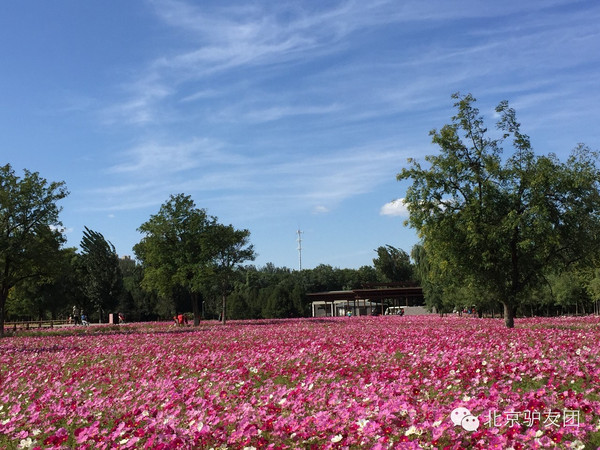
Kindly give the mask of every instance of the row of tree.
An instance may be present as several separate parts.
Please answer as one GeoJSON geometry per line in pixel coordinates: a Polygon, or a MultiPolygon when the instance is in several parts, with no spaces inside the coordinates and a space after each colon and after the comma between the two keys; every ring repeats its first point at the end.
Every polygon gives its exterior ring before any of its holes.
{"type": "Polygon", "coordinates": [[[141,240],[134,248],[136,259],[118,257],[115,248],[100,232],[85,227],[79,249],[63,247],[64,241],[57,203],[68,194],[63,182],[49,183],[38,174],[25,170],[23,177],[19,178],[9,164],[0,169],[0,332],[4,333],[4,323],[7,316],[13,320],[63,318],[71,317],[73,310],[82,311],[93,321],[106,321],[109,313],[121,312],[130,320],[152,320],[169,318],[180,312],[192,312],[196,325],[201,318],[263,318],[307,316],[311,311],[305,293],[329,290],[352,289],[368,283],[408,280],[412,278],[412,265],[406,252],[390,246],[378,247],[374,267],[365,266],[357,270],[333,268],[323,264],[311,270],[294,271],[269,264],[262,268],[242,264],[255,258],[253,247],[249,242],[249,230],[236,230],[232,225],[221,225],[217,219],[195,205],[191,197],[181,194],[173,196],[146,222],[140,226],[141,240]]]}
{"type": "Polygon", "coordinates": [[[68,194],[63,182],[48,182],[37,174],[26,170],[20,179],[9,164],[0,168],[0,334],[8,311],[12,317],[66,316],[75,305],[100,321],[110,311],[120,311],[137,320],[165,318],[176,312],[192,311],[196,325],[202,317],[259,318],[303,316],[310,312],[305,293],[361,287],[364,283],[418,280],[422,285],[428,306],[444,313],[464,306],[493,312],[501,306],[507,327],[513,327],[516,314],[553,314],[565,311],[586,313],[596,311],[600,295],[600,176],[597,153],[580,144],[564,164],[554,155],[535,155],[528,136],[522,133],[514,110],[505,102],[498,104],[497,136],[491,137],[471,95],[454,94],[456,113],[451,123],[430,133],[440,152],[426,157],[424,163],[412,159],[398,176],[398,180],[412,180],[405,199],[409,212],[408,224],[417,230],[422,242],[412,250],[413,265],[405,251],[389,246],[378,247],[374,265],[354,270],[319,266],[313,270],[293,271],[286,268],[242,266],[255,257],[249,231],[222,224],[195,205],[191,197],[181,194],[173,196],[139,228],[143,239],[133,248],[137,260],[119,259],[112,244],[99,232],[85,228],[80,250],[65,248],[57,203],[68,194]],[[503,145],[508,141],[513,153],[503,154],[503,145]]]}

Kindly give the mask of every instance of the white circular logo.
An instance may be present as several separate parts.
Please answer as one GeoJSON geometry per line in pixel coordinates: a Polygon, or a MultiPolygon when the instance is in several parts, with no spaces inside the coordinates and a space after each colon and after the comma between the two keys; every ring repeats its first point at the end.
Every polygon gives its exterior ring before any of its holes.
{"type": "Polygon", "coordinates": [[[478,429],[480,424],[479,419],[471,414],[471,413],[467,408],[463,407],[459,407],[454,409],[451,413],[451,419],[455,426],[460,426],[467,431],[474,431],[478,429]]]}
{"type": "Polygon", "coordinates": [[[464,418],[471,415],[471,413],[467,408],[461,407],[457,407],[459,408],[454,409],[451,414],[451,419],[453,423],[457,426],[461,425],[463,418],[464,418]]]}
{"type": "Polygon", "coordinates": [[[467,431],[474,431],[478,429],[480,423],[478,418],[474,416],[470,415],[468,415],[463,418],[461,422],[461,426],[467,431]]]}

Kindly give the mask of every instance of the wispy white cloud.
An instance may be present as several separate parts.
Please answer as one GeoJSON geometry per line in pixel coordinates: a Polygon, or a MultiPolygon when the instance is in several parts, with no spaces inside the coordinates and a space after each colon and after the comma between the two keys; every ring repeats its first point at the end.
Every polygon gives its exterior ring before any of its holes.
{"type": "MultiPolygon", "coordinates": [[[[408,147],[417,141],[398,142],[392,128],[414,127],[414,115],[426,116],[422,144],[427,142],[427,131],[443,124],[449,117],[439,104],[445,100],[450,112],[449,94],[455,90],[504,94],[494,102],[517,94],[514,106],[526,107],[565,99],[564,90],[555,89],[563,78],[544,69],[552,65],[552,56],[541,43],[552,41],[554,31],[545,25],[544,12],[566,1],[545,4],[544,8],[518,1],[484,6],[476,1],[465,1],[459,9],[445,2],[347,1],[312,9],[300,4],[258,2],[235,7],[218,3],[202,5],[173,0],[153,0],[157,17],[179,33],[180,42],[155,57],[127,85],[125,98],[106,110],[114,124],[142,125],[165,134],[161,139],[146,138],[117,157],[107,173],[115,178],[105,194],[119,196],[119,208],[136,208],[162,202],[172,192],[196,192],[206,202],[253,215],[300,208],[315,213],[329,212],[346,199],[372,191],[390,178],[409,155],[408,147]],[[438,40],[429,36],[447,31],[448,21],[501,17],[512,18],[505,27],[469,27],[465,34],[455,33],[438,40]],[[378,42],[390,41],[389,47],[375,48],[356,59],[353,50],[368,31],[383,33],[378,42]],[[353,144],[329,140],[328,134],[358,133],[362,129],[368,137],[353,144]],[[377,139],[371,130],[386,122],[385,139],[377,139]],[[417,44],[395,47],[390,43],[400,38],[417,44]],[[138,184],[116,180],[119,175],[134,177],[138,184]],[[528,27],[527,33],[519,32],[518,26],[528,27]],[[194,123],[193,131],[181,124],[194,123]],[[282,129],[287,138],[275,137],[282,129]],[[175,121],[177,128],[167,130],[175,121]]],[[[404,205],[399,200],[382,206],[381,215],[407,215],[404,205]]],[[[569,32],[573,38],[594,40],[587,21],[583,30],[569,32]]],[[[560,64],[566,69],[582,62],[580,55],[560,64]]]]}
{"type": "Polygon", "coordinates": [[[408,157],[407,150],[398,150],[395,142],[381,141],[368,147],[362,146],[332,150],[323,148],[323,153],[306,158],[301,154],[292,153],[248,156],[228,153],[222,151],[224,144],[198,139],[164,146],[152,142],[135,147],[126,153],[124,162],[114,165],[108,174],[112,177],[124,174],[128,175],[127,180],[94,190],[98,203],[87,206],[111,211],[144,208],[162,203],[170,194],[180,192],[193,193],[204,201],[243,215],[268,215],[285,210],[302,210],[320,214],[329,212],[343,201],[357,195],[372,191],[377,186],[394,178],[394,168],[408,157]],[[169,176],[179,174],[183,176],[169,176]]]}
{"type": "MultiPolygon", "coordinates": [[[[318,104],[309,105],[305,94],[314,94],[320,87],[327,98],[346,98],[353,109],[350,118],[365,120],[415,106],[424,108],[444,95],[466,86],[470,89],[496,76],[499,66],[517,72],[521,68],[543,67],[556,62],[556,56],[540,51],[556,34],[552,27],[544,27],[544,12],[567,1],[546,2],[543,6],[514,1],[485,6],[476,1],[465,1],[460,8],[441,0],[432,2],[409,1],[401,4],[388,0],[370,2],[350,1],[314,8],[288,3],[259,3],[235,5],[209,4],[198,5],[178,0],[152,0],[158,19],[182,34],[181,45],[158,56],[144,68],[138,68],[140,75],[129,82],[124,98],[104,111],[108,121],[114,123],[126,122],[138,125],[152,125],[174,119],[185,120],[186,114],[175,109],[173,102],[177,97],[182,105],[198,100],[221,99],[225,105],[211,105],[207,119],[231,120],[235,112],[235,121],[265,122],[300,114],[328,114],[343,111],[338,100],[320,100],[318,104]],[[451,36],[435,45],[421,44],[397,49],[394,61],[401,61],[407,75],[399,78],[397,83],[390,82],[389,74],[403,72],[394,68],[387,59],[360,61],[330,69],[327,63],[317,73],[334,69],[338,76],[321,76],[321,86],[296,85],[293,89],[296,96],[267,104],[248,100],[258,83],[269,83],[269,76],[312,61],[317,64],[324,55],[338,55],[354,45],[354,33],[378,27],[394,25],[394,31],[410,39],[418,39],[418,29],[442,27],[447,21],[517,15],[520,20],[508,20],[505,28],[481,27],[480,35],[466,42],[451,36]],[[205,87],[223,75],[231,79],[230,89],[226,92],[205,87]],[[352,76],[344,78],[344,72],[366,70],[363,77],[352,76]],[[526,22],[531,29],[527,34],[513,31],[526,22]],[[245,98],[233,108],[230,100],[236,96],[245,98]],[[303,105],[291,106],[303,97],[303,105]]],[[[586,24],[580,34],[582,38],[591,34],[586,24]]],[[[565,33],[577,33],[576,27],[565,27],[565,33]]],[[[278,90],[272,93],[272,98],[287,94],[278,90]]],[[[581,59],[590,52],[581,52],[581,59]]]]}
{"type": "Polygon", "coordinates": [[[228,154],[222,150],[222,143],[204,138],[172,144],[165,144],[154,141],[145,142],[126,151],[122,157],[127,161],[116,164],[109,168],[109,173],[127,173],[145,177],[153,176],[157,173],[166,173],[181,172],[200,167],[215,164],[221,164],[242,163],[243,158],[237,155],[228,154]]]}
{"type": "Polygon", "coordinates": [[[213,89],[204,89],[185,96],[179,101],[184,103],[189,102],[193,102],[199,100],[203,100],[209,98],[213,98],[223,94],[217,90],[213,89]]]}
{"type": "Polygon", "coordinates": [[[137,125],[146,125],[154,123],[158,120],[157,115],[159,111],[156,106],[174,93],[174,87],[165,82],[159,74],[152,71],[144,71],[141,76],[123,84],[122,87],[125,99],[117,101],[102,110],[101,115],[104,122],[108,124],[120,126],[124,124],[137,125]]]}
{"type": "MultiPolygon", "coordinates": [[[[265,122],[277,120],[288,117],[312,115],[320,115],[338,112],[341,108],[339,105],[334,104],[322,106],[317,105],[307,106],[276,106],[254,109],[255,108],[246,109],[242,117],[246,120],[252,123],[265,122]]],[[[234,117],[231,113],[230,117],[234,117]]]]}
{"type": "Polygon", "coordinates": [[[313,214],[325,214],[329,212],[330,210],[330,209],[322,205],[318,205],[313,208],[313,214]]]}

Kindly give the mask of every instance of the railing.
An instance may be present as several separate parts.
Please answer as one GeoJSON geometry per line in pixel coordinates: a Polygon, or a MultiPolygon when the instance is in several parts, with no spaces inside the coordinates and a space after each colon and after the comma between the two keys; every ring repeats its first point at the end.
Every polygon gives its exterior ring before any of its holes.
{"type": "Polygon", "coordinates": [[[15,331],[20,329],[21,330],[37,329],[46,328],[52,328],[55,326],[74,324],[71,320],[67,319],[59,319],[55,320],[47,320],[29,321],[25,321],[5,322],[4,325],[5,330],[12,329],[15,331]]]}

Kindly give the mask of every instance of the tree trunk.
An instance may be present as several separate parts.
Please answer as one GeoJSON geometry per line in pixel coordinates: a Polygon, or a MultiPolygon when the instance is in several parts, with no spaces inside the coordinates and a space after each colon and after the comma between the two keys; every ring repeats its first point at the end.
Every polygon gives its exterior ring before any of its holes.
{"type": "Polygon", "coordinates": [[[199,326],[200,322],[200,314],[199,301],[199,297],[198,293],[191,293],[192,307],[194,319],[194,325],[195,327],[199,326]]]}
{"type": "Polygon", "coordinates": [[[5,309],[6,301],[8,297],[8,289],[2,288],[0,288],[0,338],[5,336],[4,332],[5,314],[5,309]]]}
{"type": "Polygon", "coordinates": [[[222,296],[222,308],[221,319],[223,326],[226,322],[226,299],[227,297],[225,293],[223,293],[222,296]]]}
{"type": "Polygon", "coordinates": [[[514,320],[516,309],[513,305],[507,303],[503,303],[504,307],[504,316],[505,324],[507,328],[514,328],[514,320]]]}
{"type": "Polygon", "coordinates": [[[5,304],[5,300],[4,298],[0,298],[0,338],[4,337],[4,325],[5,319],[4,314],[5,310],[4,306],[5,304]]]}

